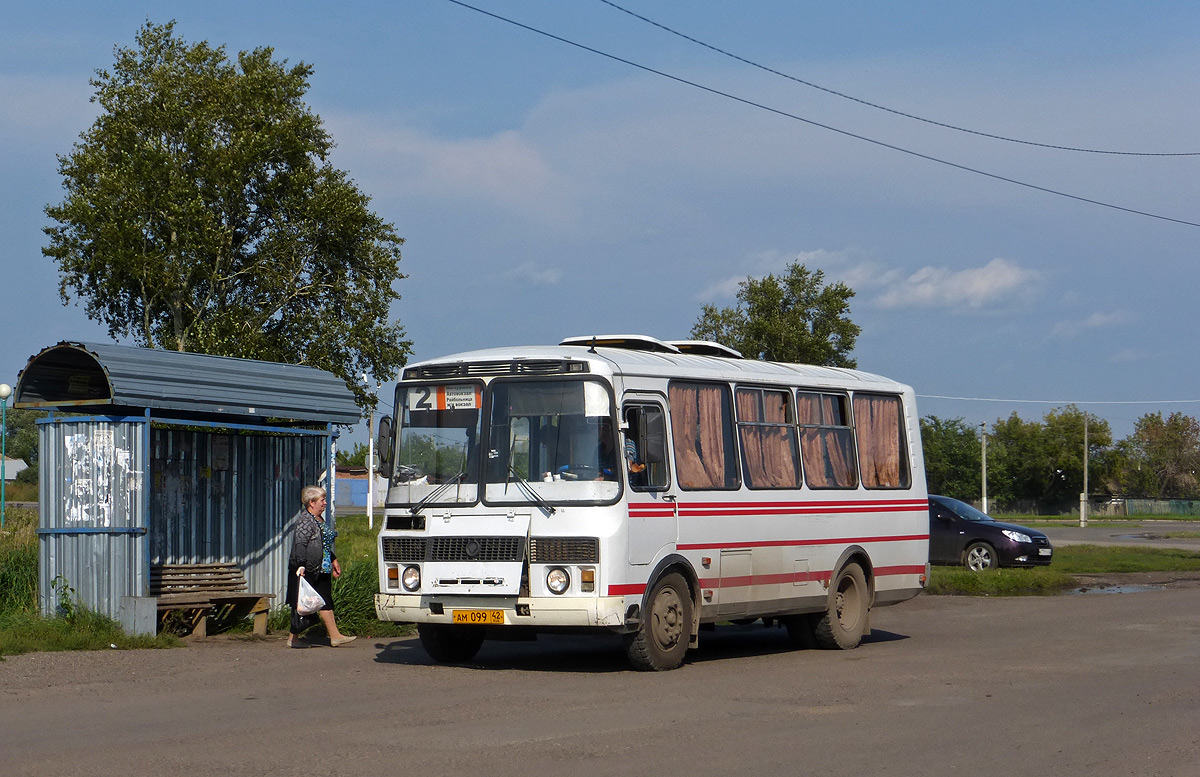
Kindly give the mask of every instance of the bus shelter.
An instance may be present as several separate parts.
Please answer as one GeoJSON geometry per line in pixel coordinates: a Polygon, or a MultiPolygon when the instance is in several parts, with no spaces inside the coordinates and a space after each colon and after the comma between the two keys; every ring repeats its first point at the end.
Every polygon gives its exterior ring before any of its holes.
{"type": "MultiPolygon", "coordinates": [[[[292,517],[298,509],[301,488],[318,483],[333,492],[335,427],[358,423],[361,414],[342,378],[311,367],[108,344],[61,342],[34,355],[18,376],[14,406],[51,411],[39,424],[39,597],[43,613],[54,614],[64,591],[85,607],[121,620],[128,630],[153,631],[152,570],[167,565],[235,564],[242,569],[250,591],[273,593],[282,604],[292,517]]],[[[329,520],[333,520],[334,493],[329,494],[329,520]]]]}

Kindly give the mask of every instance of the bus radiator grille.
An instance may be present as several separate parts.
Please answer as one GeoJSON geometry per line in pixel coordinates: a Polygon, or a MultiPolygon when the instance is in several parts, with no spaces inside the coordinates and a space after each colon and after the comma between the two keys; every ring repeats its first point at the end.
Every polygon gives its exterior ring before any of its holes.
{"type": "Polygon", "coordinates": [[[382,542],[384,561],[392,563],[416,562],[425,561],[426,549],[426,541],[422,538],[401,538],[385,537],[382,542]]]}
{"type": "Polygon", "coordinates": [[[586,537],[535,537],[530,539],[531,561],[535,563],[570,564],[599,564],[598,539],[586,537]]]}

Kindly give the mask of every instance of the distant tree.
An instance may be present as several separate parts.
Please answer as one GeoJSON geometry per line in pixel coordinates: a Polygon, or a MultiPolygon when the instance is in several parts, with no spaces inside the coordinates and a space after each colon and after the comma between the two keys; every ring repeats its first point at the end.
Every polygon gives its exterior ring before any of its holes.
{"type": "Polygon", "coordinates": [[[232,63],[222,47],[187,43],[174,34],[174,22],[159,26],[147,22],[136,35],[136,48],[116,48],[113,70],[98,70],[91,81],[101,113],[68,155],[58,157],[66,195],[60,204],[47,206],[49,244],[42,252],[58,264],[63,304],[75,296],[85,300],[87,315],[106,324],[112,337],[127,336],[144,346],[313,365],[342,376],[364,408],[375,404],[359,377],[366,372],[378,382],[392,378],[411,350],[401,325],[389,321],[389,306],[397,298],[401,237],[369,208],[369,198],[327,160],[334,142],[303,100],[313,68],[274,60],[271,47],[240,52],[232,63]]]}
{"type": "Polygon", "coordinates": [[[930,493],[971,501],[981,494],[980,484],[982,463],[980,438],[976,427],[968,424],[961,418],[943,419],[930,415],[920,419],[920,426],[928,489],[930,493]]]}
{"type": "Polygon", "coordinates": [[[781,277],[770,274],[762,278],[748,278],[739,285],[737,306],[721,308],[706,304],[691,331],[693,338],[718,342],[738,350],[747,358],[842,367],[856,367],[856,361],[849,356],[862,329],[849,319],[849,301],[856,293],[842,282],[824,285],[824,273],[793,261],[781,277]]]}
{"type": "Polygon", "coordinates": [[[1038,501],[1047,488],[1049,474],[1052,470],[1044,448],[1041,424],[1035,421],[1024,421],[1014,412],[1006,419],[999,419],[993,424],[988,441],[988,495],[1001,505],[1019,501],[1038,501]]]}
{"type": "Polygon", "coordinates": [[[6,454],[8,458],[22,460],[29,466],[16,475],[16,481],[24,483],[37,483],[39,451],[37,426],[36,421],[48,414],[44,411],[8,407],[5,417],[7,429],[6,454]]]}
{"type": "Polygon", "coordinates": [[[360,443],[355,443],[353,447],[349,450],[339,449],[336,455],[336,465],[341,466],[365,467],[369,450],[368,444],[360,443]]]}
{"type": "Polygon", "coordinates": [[[1200,498],[1200,425],[1195,418],[1179,413],[1174,413],[1164,419],[1161,413],[1145,414],[1135,424],[1135,431],[1119,445],[1124,455],[1121,481],[1124,491],[1130,495],[1161,499],[1170,498],[1200,498]]]}
{"type": "Polygon", "coordinates": [[[7,425],[6,451],[9,458],[24,460],[28,464],[32,466],[37,464],[38,458],[38,445],[37,420],[48,414],[44,411],[14,408],[10,406],[5,414],[7,425]]]}
{"type": "MultiPolygon", "coordinates": [[[[1083,465],[1084,413],[1073,405],[1061,409],[1053,409],[1044,416],[1043,422],[1023,421],[1015,412],[1007,419],[997,420],[992,428],[988,444],[989,493],[1001,504],[1022,501],[1035,502],[1044,508],[1057,510],[1076,503],[1083,486],[1083,465]]],[[[1113,443],[1108,422],[1088,414],[1089,491],[1108,482],[1107,472],[1113,457],[1105,455],[1113,443]]]]}
{"type": "Polygon", "coordinates": [[[1089,490],[1097,490],[1103,485],[1104,479],[1100,471],[1106,460],[1101,454],[1112,446],[1111,430],[1107,421],[1086,413],[1072,404],[1064,408],[1051,410],[1044,417],[1043,446],[1054,472],[1047,480],[1049,485],[1041,499],[1047,503],[1066,504],[1077,503],[1083,488],[1083,461],[1084,419],[1087,418],[1089,490]]]}

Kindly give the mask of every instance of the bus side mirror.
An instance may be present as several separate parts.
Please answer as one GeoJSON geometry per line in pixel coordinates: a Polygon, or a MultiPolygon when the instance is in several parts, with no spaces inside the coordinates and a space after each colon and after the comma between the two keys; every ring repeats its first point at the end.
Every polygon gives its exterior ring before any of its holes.
{"type": "Polygon", "coordinates": [[[386,478],[390,478],[393,464],[392,457],[392,418],[386,415],[379,419],[378,425],[376,449],[379,461],[379,473],[386,478]]]}

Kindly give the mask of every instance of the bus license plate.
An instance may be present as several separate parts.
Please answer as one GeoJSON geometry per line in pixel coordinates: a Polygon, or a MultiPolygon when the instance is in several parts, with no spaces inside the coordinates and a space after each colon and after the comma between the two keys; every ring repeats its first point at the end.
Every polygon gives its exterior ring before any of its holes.
{"type": "Polygon", "coordinates": [[[452,615],[452,622],[456,624],[501,625],[505,624],[504,610],[496,609],[472,609],[470,610],[453,610],[452,615]]]}

